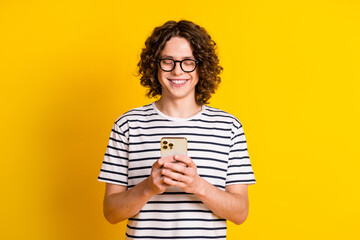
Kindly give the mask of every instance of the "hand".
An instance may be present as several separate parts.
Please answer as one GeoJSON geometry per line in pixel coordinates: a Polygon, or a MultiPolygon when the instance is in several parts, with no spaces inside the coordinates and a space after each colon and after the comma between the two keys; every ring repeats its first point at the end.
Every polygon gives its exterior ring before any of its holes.
{"type": "Polygon", "coordinates": [[[198,175],[196,165],[190,157],[178,155],[173,156],[173,160],[178,162],[168,161],[164,162],[164,167],[160,172],[165,176],[164,180],[164,184],[170,186],[174,186],[182,188],[186,193],[192,193],[196,194],[201,190],[201,186],[204,180],[198,175]]]}
{"type": "Polygon", "coordinates": [[[150,176],[146,179],[147,183],[148,189],[154,195],[163,193],[169,186],[169,185],[164,182],[165,177],[162,175],[161,171],[163,168],[164,163],[171,161],[173,161],[173,157],[171,156],[172,157],[161,158],[156,161],[152,166],[152,168],[150,176]]]}

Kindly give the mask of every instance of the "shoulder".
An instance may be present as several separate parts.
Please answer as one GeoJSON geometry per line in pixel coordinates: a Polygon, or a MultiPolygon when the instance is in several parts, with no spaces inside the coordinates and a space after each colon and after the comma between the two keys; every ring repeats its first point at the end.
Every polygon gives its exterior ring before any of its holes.
{"type": "Polygon", "coordinates": [[[129,110],[121,115],[115,120],[115,124],[119,126],[124,124],[128,122],[128,121],[132,119],[137,118],[140,116],[143,116],[155,114],[152,103],[149,104],[129,110]]]}
{"type": "Polygon", "coordinates": [[[232,114],[218,108],[213,107],[206,105],[205,112],[204,110],[204,115],[210,117],[217,117],[222,118],[226,121],[233,124],[232,125],[236,128],[238,128],[242,127],[242,125],[238,118],[232,114]]]}

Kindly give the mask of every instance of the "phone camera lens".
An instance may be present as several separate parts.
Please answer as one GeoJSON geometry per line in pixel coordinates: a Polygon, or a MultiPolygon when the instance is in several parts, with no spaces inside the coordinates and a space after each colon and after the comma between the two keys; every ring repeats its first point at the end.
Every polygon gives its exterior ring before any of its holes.
{"type": "Polygon", "coordinates": [[[167,149],[168,148],[165,144],[163,147],[163,149],[167,149]]]}

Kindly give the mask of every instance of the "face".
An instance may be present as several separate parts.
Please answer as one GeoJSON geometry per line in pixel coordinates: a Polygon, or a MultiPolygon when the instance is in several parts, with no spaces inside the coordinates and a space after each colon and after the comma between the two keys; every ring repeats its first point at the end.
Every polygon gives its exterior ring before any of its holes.
{"type": "MultiPolygon", "coordinates": [[[[179,61],[177,62],[174,69],[170,72],[166,72],[160,69],[158,65],[158,79],[162,87],[162,91],[161,98],[165,100],[191,100],[195,101],[195,87],[199,80],[198,74],[196,69],[192,72],[185,72],[181,69],[179,61]]],[[[184,59],[195,59],[189,41],[184,38],[176,37],[172,37],[166,44],[163,50],[160,55],[160,59],[166,58],[180,61],[184,59]]]]}

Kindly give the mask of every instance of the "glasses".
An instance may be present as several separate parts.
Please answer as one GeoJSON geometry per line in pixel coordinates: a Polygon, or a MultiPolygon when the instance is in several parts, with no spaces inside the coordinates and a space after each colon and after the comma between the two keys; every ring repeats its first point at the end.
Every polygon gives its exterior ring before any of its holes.
{"type": "Polygon", "coordinates": [[[185,72],[190,73],[188,72],[193,72],[196,68],[199,62],[199,61],[191,59],[185,59],[181,61],[178,61],[170,59],[159,59],[157,61],[161,69],[166,72],[169,72],[173,71],[175,67],[177,62],[181,63],[180,64],[180,68],[185,72]]]}

